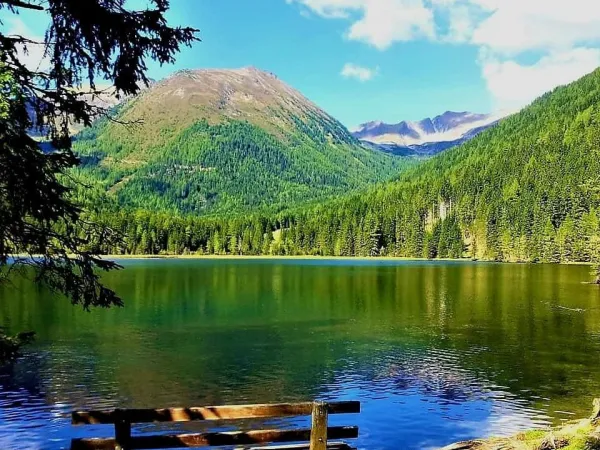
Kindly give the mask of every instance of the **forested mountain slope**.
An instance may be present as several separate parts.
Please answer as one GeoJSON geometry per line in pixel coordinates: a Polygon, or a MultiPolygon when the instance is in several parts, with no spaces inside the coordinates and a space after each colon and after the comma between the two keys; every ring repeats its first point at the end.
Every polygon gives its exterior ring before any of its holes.
{"type": "Polygon", "coordinates": [[[598,258],[600,239],[599,219],[600,191],[600,69],[578,81],[547,94],[519,113],[509,118],[464,145],[450,150],[407,172],[397,181],[315,207],[302,209],[274,216],[205,220],[163,217],[140,212],[136,215],[121,213],[112,217],[112,222],[129,236],[127,246],[104,251],[149,252],[175,252],[308,254],[373,256],[384,255],[419,257],[467,257],[509,260],[556,262],[561,261],[587,261],[598,258]]]}
{"type": "Polygon", "coordinates": [[[205,70],[183,71],[153,85],[137,97],[119,106],[111,120],[104,118],[77,136],[74,147],[84,163],[76,173],[86,184],[94,187],[97,192],[107,192],[109,200],[125,207],[193,214],[245,211],[252,208],[283,208],[308,200],[321,199],[395,176],[403,163],[400,159],[365,148],[338,122],[300,94],[271,74],[252,68],[234,70],[205,70]]]}

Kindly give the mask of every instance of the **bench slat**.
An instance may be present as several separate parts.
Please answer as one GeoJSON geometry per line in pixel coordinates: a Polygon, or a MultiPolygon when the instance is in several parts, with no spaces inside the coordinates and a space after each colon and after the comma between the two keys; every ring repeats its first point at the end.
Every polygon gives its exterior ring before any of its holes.
{"type": "MultiPolygon", "coordinates": [[[[308,415],[312,414],[313,402],[299,403],[266,404],[248,405],[215,406],[182,408],[146,409],[132,409],[101,411],[80,411],[72,413],[72,425],[113,424],[118,421],[124,421],[132,423],[165,422],[179,422],[201,420],[226,420],[283,417],[308,415]]],[[[328,403],[328,414],[360,413],[360,401],[343,401],[328,403]]]]}
{"type": "MultiPolygon", "coordinates": [[[[310,450],[310,444],[303,444],[281,445],[273,445],[265,446],[258,444],[261,446],[252,446],[236,447],[232,450],[310,450]]],[[[113,443],[104,443],[105,439],[88,439],[86,443],[80,445],[86,445],[79,448],[88,450],[92,449],[96,450],[106,448],[112,450],[115,448],[109,446],[113,443]]],[[[356,450],[356,448],[344,442],[330,442],[327,446],[327,450],[356,450]]],[[[71,448],[75,450],[75,447],[71,448]]]]}
{"type": "MultiPolygon", "coordinates": [[[[215,433],[206,433],[171,435],[139,436],[130,438],[128,447],[134,449],[157,449],[180,448],[215,446],[227,446],[309,441],[311,432],[310,428],[297,430],[261,430],[215,433]]],[[[72,439],[71,450],[113,450],[115,446],[115,438],[108,438],[104,439],[72,439]]],[[[332,439],[350,439],[358,437],[358,427],[341,427],[328,427],[328,437],[332,439]]]]}
{"type": "MultiPolygon", "coordinates": [[[[310,450],[310,444],[302,444],[283,445],[267,446],[262,446],[258,447],[254,446],[250,447],[237,447],[233,450],[310,450]]],[[[356,450],[355,448],[344,442],[329,442],[327,446],[327,450],[356,450]]]]}

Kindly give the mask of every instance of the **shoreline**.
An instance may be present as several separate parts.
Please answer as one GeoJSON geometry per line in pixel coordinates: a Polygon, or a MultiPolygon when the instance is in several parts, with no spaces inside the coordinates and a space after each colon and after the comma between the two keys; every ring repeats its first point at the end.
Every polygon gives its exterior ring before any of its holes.
{"type": "Polygon", "coordinates": [[[375,261],[437,261],[474,262],[495,262],[490,260],[480,260],[444,258],[436,259],[402,257],[368,257],[346,256],[327,256],[305,255],[291,255],[287,256],[273,255],[193,255],[195,254],[183,255],[170,254],[164,255],[149,255],[142,254],[138,255],[97,255],[104,259],[183,259],[230,260],[320,260],[375,261]]]}
{"type": "MultiPolygon", "coordinates": [[[[191,254],[161,254],[157,255],[139,254],[102,254],[94,256],[102,259],[111,261],[118,260],[233,260],[301,260],[326,261],[361,261],[366,262],[370,261],[401,262],[446,262],[469,263],[504,264],[531,265],[544,265],[567,266],[571,265],[588,266],[590,267],[596,265],[592,262],[572,262],[550,263],[522,261],[499,261],[488,259],[454,258],[439,258],[431,259],[419,257],[407,257],[385,256],[372,257],[356,256],[331,256],[309,255],[237,255],[227,254],[223,255],[191,254]]],[[[9,259],[38,257],[42,255],[13,254],[15,255],[10,255],[9,259]]],[[[76,255],[68,255],[69,259],[76,255]]],[[[591,284],[597,284],[592,281],[591,284]]]]}
{"type": "Polygon", "coordinates": [[[482,263],[493,264],[545,265],[572,265],[593,266],[591,262],[537,263],[524,261],[497,261],[488,259],[452,258],[437,258],[433,259],[413,257],[403,257],[385,256],[373,257],[351,256],[329,256],[307,255],[205,255],[188,254],[180,255],[175,254],[155,255],[140,254],[124,255],[119,255],[111,254],[109,255],[98,255],[101,259],[116,260],[158,260],[171,259],[194,260],[298,260],[331,261],[385,261],[392,262],[396,261],[434,262],[482,263]]]}
{"type": "Polygon", "coordinates": [[[509,437],[501,438],[492,437],[483,439],[476,439],[459,442],[444,447],[438,450],[553,450],[557,449],[580,450],[591,450],[600,449],[600,399],[596,398],[592,401],[593,409],[592,414],[589,418],[567,422],[559,426],[543,429],[533,429],[521,432],[509,437]]]}

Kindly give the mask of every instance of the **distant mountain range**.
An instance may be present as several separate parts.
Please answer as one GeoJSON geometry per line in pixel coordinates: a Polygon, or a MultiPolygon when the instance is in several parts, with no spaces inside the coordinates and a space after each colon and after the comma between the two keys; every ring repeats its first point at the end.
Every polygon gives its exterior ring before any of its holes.
{"type": "Polygon", "coordinates": [[[427,156],[432,155],[465,142],[474,137],[481,132],[497,124],[499,120],[508,114],[503,113],[493,114],[480,114],[468,112],[456,112],[448,111],[433,118],[426,118],[420,121],[403,121],[396,124],[389,124],[378,121],[368,122],[359,126],[357,130],[353,132],[354,136],[367,144],[367,146],[398,155],[422,155],[427,156]]]}

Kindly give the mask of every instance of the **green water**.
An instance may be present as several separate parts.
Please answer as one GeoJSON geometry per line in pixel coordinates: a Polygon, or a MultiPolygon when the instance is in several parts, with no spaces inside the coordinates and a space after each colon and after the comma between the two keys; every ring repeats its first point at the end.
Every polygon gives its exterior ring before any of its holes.
{"type": "Polygon", "coordinates": [[[600,288],[589,284],[588,266],[510,265],[447,262],[288,260],[148,260],[123,262],[127,269],[107,276],[105,281],[126,300],[126,308],[85,313],[29,283],[17,280],[0,288],[0,323],[12,330],[36,330],[39,339],[17,363],[0,371],[0,448],[16,448],[14,435],[36,449],[67,448],[71,437],[89,434],[85,429],[71,429],[67,415],[72,408],[128,407],[293,401],[317,398],[361,400],[364,409],[360,415],[334,419],[339,422],[361,426],[360,448],[378,449],[427,448],[474,436],[509,433],[532,426],[543,426],[589,413],[593,396],[600,396],[600,288]]]}

